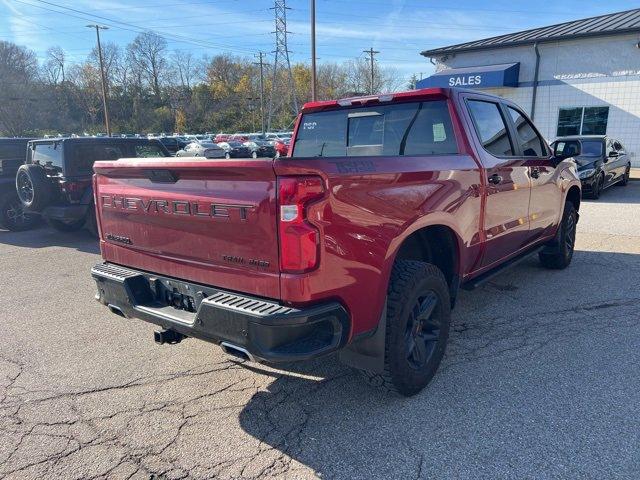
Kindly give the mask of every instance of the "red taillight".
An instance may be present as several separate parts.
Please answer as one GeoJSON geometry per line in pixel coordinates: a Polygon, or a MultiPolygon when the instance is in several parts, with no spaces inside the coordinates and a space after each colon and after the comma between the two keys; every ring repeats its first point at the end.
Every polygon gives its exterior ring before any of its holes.
{"type": "Polygon", "coordinates": [[[317,266],[319,258],[318,252],[319,242],[319,231],[315,226],[308,222],[306,212],[308,204],[314,200],[322,197],[324,190],[322,178],[313,176],[302,176],[298,177],[278,177],[280,256],[280,264],[282,272],[293,273],[301,273],[311,270],[317,266]]]}

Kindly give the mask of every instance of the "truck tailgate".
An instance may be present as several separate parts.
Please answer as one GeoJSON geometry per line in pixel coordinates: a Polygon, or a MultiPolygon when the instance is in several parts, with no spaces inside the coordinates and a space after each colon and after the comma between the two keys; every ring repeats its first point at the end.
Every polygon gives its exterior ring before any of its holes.
{"type": "Polygon", "coordinates": [[[270,298],[280,298],[275,182],[275,175],[271,161],[262,160],[130,159],[95,163],[95,194],[103,257],[107,261],[185,280],[270,298]]]}

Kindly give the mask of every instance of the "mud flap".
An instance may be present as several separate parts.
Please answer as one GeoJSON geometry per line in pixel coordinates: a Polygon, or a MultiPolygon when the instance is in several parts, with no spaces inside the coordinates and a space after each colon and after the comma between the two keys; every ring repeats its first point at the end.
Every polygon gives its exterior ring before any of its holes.
{"type": "Polygon", "coordinates": [[[356,339],[346,347],[339,351],[338,358],[342,363],[357,369],[364,370],[374,373],[381,373],[384,371],[387,304],[385,300],[382,314],[377,327],[373,333],[368,333],[361,337],[356,339]]]}

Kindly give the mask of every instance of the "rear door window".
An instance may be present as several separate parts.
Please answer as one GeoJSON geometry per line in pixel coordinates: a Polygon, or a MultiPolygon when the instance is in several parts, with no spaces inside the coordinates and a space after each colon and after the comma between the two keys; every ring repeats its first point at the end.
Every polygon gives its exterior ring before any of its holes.
{"type": "Polygon", "coordinates": [[[514,156],[514,151],[511,139],[504,119],[497,103],[477,100],[468,100],[469,109],[475,124],[476,131],[485,150],[497,157],[514,156]]]}
{"type": "Polygon", "coordinates": [[[519,111],[511,107],[507,107],[515,128],[517,134],[516,139],[519,144],[523,155],[529,157],[542,157],[547,156],[547,149],[545,145],[545,141],[538,135],[530,121],[519,111]]]}
{"type": "Polygon", "coordinates": [[[341,110],[306,114],[302,117],[294,148],[294,156],[299,157],[383,156],[412,156],[457,154],[458,149],[446,100],[422,102],[402,103],[369,107],[350,108],[341,110]]]}
{"type": "Polygon", "coordinates": [[[32,156],[32,163],[40,165],[52,173],[59,174],[63,174],[63,165],[62,144],[59,142],[53,142],[51,143],[38,143],[34,144],[35,151],[34,149],[32,156]]]}

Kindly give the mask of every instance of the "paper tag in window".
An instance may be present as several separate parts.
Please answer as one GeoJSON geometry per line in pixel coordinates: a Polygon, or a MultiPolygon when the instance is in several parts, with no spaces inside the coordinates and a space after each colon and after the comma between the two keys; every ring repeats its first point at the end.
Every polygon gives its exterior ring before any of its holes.
{"type": "Polygon", "coordinates": [[[446,136],[444,124],[443,123],[439,123],[437,124],[433,124],[433,136],[434,142],[441,142],[446,140],[446,136]]]}

